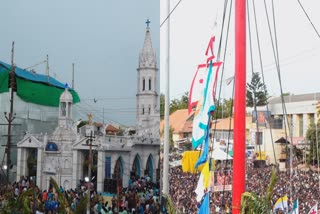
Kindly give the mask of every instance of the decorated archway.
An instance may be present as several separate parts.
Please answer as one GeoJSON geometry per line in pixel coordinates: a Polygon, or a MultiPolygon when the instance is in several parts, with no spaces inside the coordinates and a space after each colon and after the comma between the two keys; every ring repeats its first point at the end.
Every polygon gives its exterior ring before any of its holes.
{"type": "Polygon", "coordinates": [[[140,160],[140,156],[137,154],[135,157],[132,167],[132,171],[136,177],[137,175],[139,178],[141,173],[140,160]]]}
{"type": "Polygon", "coordinates": [[[149,175],[150,179],[150,181],[154,182],[153,181],[153,158],[151,154],[150,154],[147,160],[146,166],[145,175],[149,175]]]}
{"type": "Polygon", "coordinates": [[[123,161],[121,157],[119,157],[116,162],[114,169],[114,179],[122,179],[123,175],[123,161]]]}

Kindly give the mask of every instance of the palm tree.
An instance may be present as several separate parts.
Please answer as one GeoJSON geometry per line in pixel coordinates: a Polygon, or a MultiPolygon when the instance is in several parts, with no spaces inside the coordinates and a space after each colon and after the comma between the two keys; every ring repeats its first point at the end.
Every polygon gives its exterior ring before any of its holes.
{"type": "MultiPolygon", "coordinates": [[[[16,199],[14,196],[11,191],[10,194],[6,194],[7,203],[6,204],[3,208],[3,210],[0,210],[2,214],[28,214],[32,213],[32,210],[30,205],[35,203],[41,206],[41,202],[38,199],[34,194],[38,191],[38,187],[33,187],[26,190],[28,191],[23,191],[16,199]]],[[[55,180],[51,177],[50,176],[50,181],[58,196],[58,199],[60,203],[58,210],[58,213],[67,214],[65,213],[72,214],[73,214],[69,203],[67,199],[63,193],[61,192],[59,187],[55,180]]],[[[82,197],[76,208],[76,209],[74,213],[76,214],[80,214],[86,211],[86,204],[87,206],[88,197],[82,197]]]]}
{"type": "Polygon", "coordinates": [[[271,199],[273,192],[273,190],[277,181],[277,177],[275,169],[273,169],[272,172],[269,184],[264,198],[258,198],[260,197],[256,194],[252,192],[246,192],[242,194],[241,205],[241,214],[253,214],[270,213],[272,212],[271,199]]]}
{"type": "Polygon", "coordinates": [[[30,202],[32,201],[31,199],[33,198],[34,190],[33,188],[29,188],[27,191],[23,191],[17,198],[14,198],[13,193],[10,198],[7,198],[7,203],[4,207],[2,211],[3,214],[10,214],[14,213],[18,214],[29,214],[31,213],[30,202]]]}
{"type": "MultiPolygon", "coordinates": [[[[61,192],[59,187],[55,180],[51,177],[50,176],[50,181],[54,189],[56,190],[60,204],[58,211],[58,213],[67,213],[72,214],[71,207],[67,199],[63,193],[61,192]]],[[[87,197],[82,197],[79,203],[76,208],[75,213],[75,214],[79,214],[84,212],[86,210],[86,206],[88,201],[88,197],[86,196],[87,197]]]]}

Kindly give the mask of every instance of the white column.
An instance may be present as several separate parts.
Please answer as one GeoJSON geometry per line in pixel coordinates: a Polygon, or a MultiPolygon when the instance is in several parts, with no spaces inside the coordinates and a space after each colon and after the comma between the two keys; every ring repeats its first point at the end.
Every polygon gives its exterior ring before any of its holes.
{"type": "Polygon", "coordinates": [[[130,164],[130,158],[129,154],[125,155],[124,154],[123,161],[123,173],[124,171],[122,181],[123,182],[122,185],[124,187],[128,187],[130,172],[128,164],[130,164]]]}
{"type": "MultiPolygon", "coordinates": [[[[293,136],[294,137],[299,136],[299,122],[298,124],[299,120],[298,122],[299,119],[297,115],[295,114],[293,114],[292,117],[293,133],[292,132],[293,136]]],[[[292,125],[290,124],[289,124],[290,126],[292,125]]],[[[290,137],[290,132],[289,135],[290,137]]]]}
{"type": "Polygon", "coordinates": [[[79,172],[81,167],[80,168],[79,165],[81,166],[82,162],[81,160],[80,153],[78,150],[74,150],[73,152],[72,169],[72,181],[71,188],[75,189],[77,186],[78,180],[79,182],[81,172],[79,172]]]}
{"type": "Polygon", "coordinates": [[[37,151],[37,170],[36,177],[37,175],[36,184],[38,187],[41,187],[41,183],[42,171],[42,148],[38,148],[37,151]]]}
{"type": "Polygon", "coordinates": [[[20,164],[21,162],[21,174],[19,178],[20,180],[21,176],[25,176],[26,175],[27,167],[27,149],[25,148],[21,148],[21,157],[20,162],[21,160],[20,164]]]}
{"type": "Polygon", "coordinates": [[[303,136],[306,136],[306,133],[310,123],[309,116],[308,114],[303,114],[303,136]]]}
{"type": "Polygon", "coordinates": [[[97,192],[103,192],[104,190],[104,186],[105,164],[105,152],[103,151],[98,151],[98,155],[97,172],[97,192]]]}
{"type": "Polygon", "coordinates": [[[23,162],[21,161],[22,157],[22,148],[18,148],[17,151],[17,167],[16,180],[19,181],[22,175],[22,164],[23,162]]]}

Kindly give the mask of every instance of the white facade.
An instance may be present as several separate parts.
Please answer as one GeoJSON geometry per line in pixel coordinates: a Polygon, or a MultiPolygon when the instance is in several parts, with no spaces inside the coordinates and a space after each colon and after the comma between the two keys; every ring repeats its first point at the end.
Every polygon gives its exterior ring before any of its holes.
{"type": "Polygon", "coordinates": [[[50,177],[53,177],[59,185],[66,189],[74,188],[78,187],[80,179],[82,180],[88,175],[85,164],[86,156],[90,148],[87,143],[89,138],[88,135],[93,130],[94,136],[92,143],[92,151],[97,154],[96,165],[96,188],[98,192],[104,192],[104,182],[106,178],[111,179],[119,172],[123,187],[127,187],[131,172],[133,172],[138,176],[148,175],[152,181],[157,182],[159,178],[159,154],[160,150],[159,123],[160,117],[159,113],[157,85],[157,72],[155,55],[151,43],[150,29],[147,27],[146,32],[144,46],[140,54],[137,80],[138,84],[137,99],[137,105],[140,106],[137,111],[137,122],[136,120],[137,131],[136,135],[115,136],[95,132],[94,127],[90,124],[84,127],[85,132],[77,133],[72,116],[72,94],[66,89],[60,97],[60,103],[58,115],[58,125],[53,133],[49,135],[45,134],[33,135],[35,134],[27,134],[17,145],[18,153],[17,170],[16,179],[19,180],[23,176],[29,176],[28,160],[33,156],[36,161],[36,184],[42,189],[47,189],[50,177]],[[141,110],[142,105],[145,111],[143,115],[141,110]],[[143,78],[145,84],[143,89],[143,78]]]}
{"type": "MultiPolygon", "coordinates": [[[[257,108],[257,111],[265,111],[269,110],[271,114],[271,119],[269,123],[264,127],[259,127],[258,131],[262,133],[262,143],[260,149],[265,152],[268,156],[271,163],[275,163],[275,158],[278,160],[282,153],[280,145],[277,143],[273,143],[282,137],[286,138],[295,145],[304,147],[308,143],[306,139],[305,140],[306,133],[310,125],[316,123],[317,119],[317,107],[320,100],[320,93],[311,93],[313,94],[293,95],[289,96],[285,96],[285,103],[286,111],[284,111],[282,105],[280,97],[277,97],[269,99],[268,110],[266,106],[257,108]],[[278,117],[280,123],[280,127],[276,128],[274,123],[278,117]],[[275,157],[274,156],[273,145],[275,150],[275,157]]],[[[251,125],[250,132],[251,136],[249,140],[253,144],[255,144],[254,139],[254,134],[257,130],[254,123],[251,125]]],[[[256,151],[258,151],[260,147],[256,146],[256,151]]]]}

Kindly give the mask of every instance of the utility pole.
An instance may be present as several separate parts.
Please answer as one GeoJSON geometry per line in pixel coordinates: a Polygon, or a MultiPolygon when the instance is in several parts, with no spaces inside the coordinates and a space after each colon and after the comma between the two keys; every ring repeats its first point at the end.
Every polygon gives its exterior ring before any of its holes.
{"type": "Polygon", "coordinates": [[[87,214],[90,214],[90,200],[91,184],[91,172],[92,156],[92,145],[93,147],[92,143],[94,140],[95,136],[93,136],[93,131],[91,131],[89,136],[85,136],[89,138],[88,139],[86,142],[86,145],[89,146],[89,155],[88,160],[89,158],[88,167],[88,176],[89,180],[88,183],[89,181],[88,188],[88,197],[89,195],[88,199],[87,210],[87,214]]]}
{"type": "Polygon", "coordinates": [[[14,92],[16,88],[15,75],[14,55],[14,42],[12,42],[12,47],[11,66],[11,70],[9,74],[10,84],[9,83],[10,91],[10,111],[8,115],[6,111],[5,113],[5,117],[8,123],[8,132],[6,149],[7,159],[7,168],[6,189],[8,189],[9,181],[9,175],[11,160],[10,161],[11,155],[10,147],[11,145],[11,132],[12,122],[15,118],[13,115],[14,92]]]}
{"type": "Polygon", "coordinates": [[[50,80],[49,67],[49,58],[47,53],[46,58],[46,69],[47,81],[49,84],[50,80]]]}
{"type": "Polygon", "coordinates": [[[74,63],[72,63],[72,89],[74,89],[74,63]]]}

